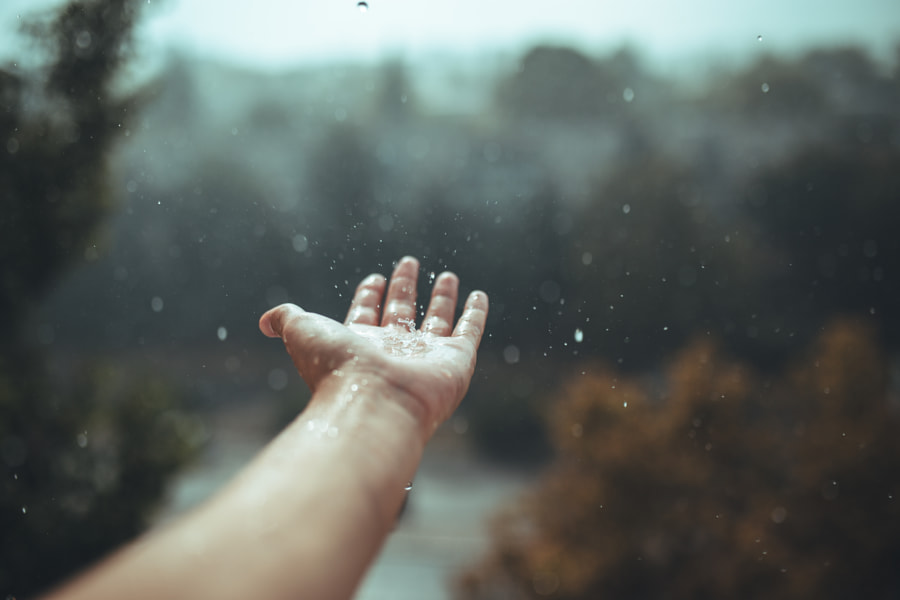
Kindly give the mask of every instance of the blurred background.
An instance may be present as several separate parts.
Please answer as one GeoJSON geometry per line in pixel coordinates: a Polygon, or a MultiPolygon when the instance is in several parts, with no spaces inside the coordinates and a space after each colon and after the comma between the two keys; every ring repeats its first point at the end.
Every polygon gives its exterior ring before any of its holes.
{"type": "Polygon", "coordinates": [[[900,277],[900,13],[891,2],[636,2],[618,6],[570,0],[552,3],[396,0],[244,3],[174,0],[7,0],[0,9],[0,454],[0,596],[19,597],[44,590],[147,528],[166,522],[210,495],[301,410],[309,395],[281,347],[256,331],[259,314],[284,301],[342,320],[356,282],[408,253],[421,259],[420,297],[443,268],[491,296],[491,314],[470,393],[430,446],[395,532],[359,592],[360,600],[443,598],[895,598],[900,596],[900,277]]]}

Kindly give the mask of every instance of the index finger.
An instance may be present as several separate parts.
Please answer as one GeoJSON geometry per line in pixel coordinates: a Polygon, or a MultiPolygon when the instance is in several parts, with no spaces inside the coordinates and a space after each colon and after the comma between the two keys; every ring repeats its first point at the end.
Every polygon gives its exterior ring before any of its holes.
{"type": "Polygon", "coordinates": [[[460,337],[469,340],[477,350],[484,331],[488,309],[488,298],[487,294],[481,291],[473,291],[468,297],[461,316],[452,333],[452,337],[460,337]]]}
{"type": "Polygon", "coordinates": [[[386,280],[379,274],[372,274],[364,279],[357,288],[344,324],[354,324],[377,325],[381,315],[381,301],[385,291],[386,280]]]}

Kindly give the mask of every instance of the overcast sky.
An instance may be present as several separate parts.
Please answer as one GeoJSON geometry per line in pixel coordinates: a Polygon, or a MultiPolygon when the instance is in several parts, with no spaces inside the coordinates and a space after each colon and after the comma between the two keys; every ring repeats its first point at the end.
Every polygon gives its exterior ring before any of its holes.
{"type": "MultiPolygon", "coordinates": [[[[386,54],[416,55],[431,50],[470,53],[482,50],[513,49],[538,40],[573,44],[589,50],[601,51],[628,43],[657,62],[681,59],[712,51],[721,56],[742,57],[769,50],[794,52],[813,46],[857,43],[883,57],[892,56],[900,38],[900,2],[896,0],[683,0],[636,0],[613,2],[606,0],[370,0],[367,13],[357,10],[357,0],[259,0],[238,2],[229,0],[147,0],[152,2],[144,30],[150,53],[170,45],[254,66],[277,68],[332,59],[376,60],[386,54]]],[[[0,8],[0,53],[9,56],[9,36],[18,13],[50,0],[2,0],[0,8]]]]}

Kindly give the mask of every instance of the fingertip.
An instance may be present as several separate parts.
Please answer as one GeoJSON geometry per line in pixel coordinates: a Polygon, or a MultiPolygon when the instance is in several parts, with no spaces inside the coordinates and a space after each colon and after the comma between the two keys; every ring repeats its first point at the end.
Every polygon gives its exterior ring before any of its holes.
{"type": "Polygon", "coordinates": [[[378,273],[372,273],[360,282],[360,287],[376,285],[380,284],[386,281],[386,278],[382,274],[378,273]]]}
{"type": "Polygon", "coordinates": [[[410,255],[403,256],[397,263],[397,266],[395,267],[395,271],[408,264],[413,264],[417,270],[419,267],[419,262],[417,258],[410,255]]]}
{"type": "Polygon", "coordinates": [[[475,290],[470,293],[468,297],[467,304],[473,306],[477,306],[486,310],[489,304],[489,298],[487,294],[483,291],[479,290],[475,290]]]}
{"type": "Polygon", "coordinates": [[[459,281],[459,277],[455,273],[451,271],[444,271],[439,274],[435,281],[435,285],[439,282],[446,281],[452,281],[458,285],[459,281]]]}
{"type": "Polygon", "coordinates": [[[271,338],[282,337],[285,325],[289,317],[294,313],[302,313],[304,310],[293,304],[283,304],[269,310],[262,315],[259,321],[259,328],[264,335],[271,338]]]}
{"type": "Polygon", "coordinates": [[[439,295],[452,296],[454,304],[455,304],[459,286],[459,278],[453,273],[449,271],[445,271],[438,275],[434,281],[432,295],[439,295]]]}

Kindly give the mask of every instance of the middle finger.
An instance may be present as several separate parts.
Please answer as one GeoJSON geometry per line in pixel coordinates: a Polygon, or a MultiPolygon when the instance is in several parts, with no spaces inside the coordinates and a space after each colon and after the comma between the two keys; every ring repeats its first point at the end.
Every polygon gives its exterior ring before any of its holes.
{"type": "Polygon", "coordinates": [[[398,324],[401,320],[415,322],[416,314],[416,285],[419,267],[419,262],[414,257],[404,257],[398,263],[391,277],[381,322],[382,326],[398,324]]]}

